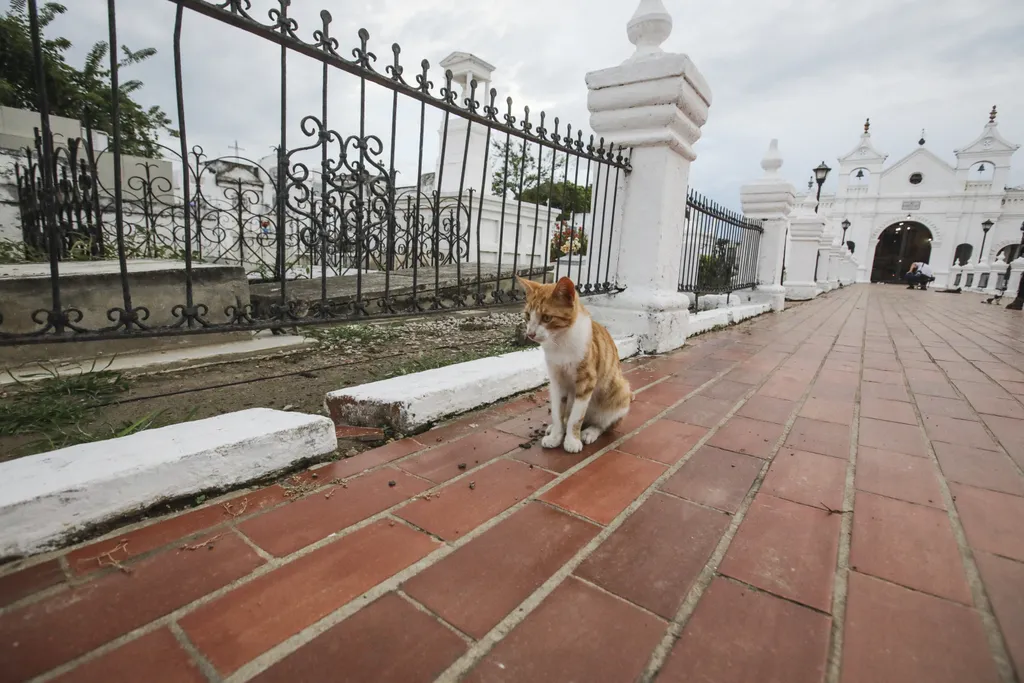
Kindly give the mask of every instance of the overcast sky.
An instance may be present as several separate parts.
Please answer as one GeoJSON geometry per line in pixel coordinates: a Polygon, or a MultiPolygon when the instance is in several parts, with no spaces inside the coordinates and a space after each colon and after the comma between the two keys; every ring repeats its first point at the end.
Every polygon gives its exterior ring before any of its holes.
{"type": "MultiPolygon", "coordinates": [[[[829,0],[799,3],[792,0],[664,0],[675,27],[664,49],[689,54],[712,88],[713,102],[690,178],[692,186],[726,205],[739,206],[739,185],[760,175],[759,161],[771,137],[779,138],[786,177],[804,188],[811,168],[823,160],[830,165],[856,145],[865,117],[871,117],[874,144],[894,162],[914,149],[924,127],[929,148],[952,164],[954,150],[979,136],[992,104],[999,105],[1000,131],[1011,141],[1024,144],[1024,3],[1020,0],[829,0]]],[[[357,29],[367,28],[379,71],[392,61],[391,43],[400,43],[407,80],[412,80],[422,58],[435,64],[454,50],[471,52],[498,67],[493,78],[500,100],[511,94],[519,114],[524,103],[589,130],[584,74],[619,63],[633,52],[624,28],[637,3],[633,0],[520,0],[502,3],[461,0],[293,0],[290,12],[299,22],[299,34],[308,41],[320,26],[319,10],[326,7],[334,16],[330,33],[339,39],[343,55],[358,45],[357,29]]],[[[267,42],[212,19],[185,11],[183,57],[188,140],[215,156],[228,155],[234,140],[253,158],[269,154],[279,135],[279,49],[267,42]]],[[[158,56],[124,74],[146,82],[137,99],[145,105],[160,104],[177,123],[171,43],[175,6],[170,0],[118,0],[119,41],[133,48],[156,47],[158,56]]],[[[64,0],[69,12],[52,24],[50,35],[63,35],[73,41],[72,61],[79,65],[92,42],[106,38],[106,1],[64,0]]],[[[305,144],[298,122],[303,114],[320,114],[320,64],[302,56],[289,57],[289,146],[305,144]]],[[[341,71],[329,76],[329,125],[345,134],[358,133],[359,79],[341,71]]],[[[396,166],[401,170],[400,182],[415,180],[420,107],[407,99],[400,104],[396,166]]],[[[369,89],[367,127],[389,139],[391,94],[374,86],[369,89]]],[[[424,171],[432,171],[440,116],[428,116],[424,171]]],[[[1010,184],[1024,185],[1024,152],[1018,152],[1010,184]]],[[[253,14],[263,20],[277,0],[252,0],[253,14]]],[[[443,79],[439,68],[433,67],[435,89],[443,79]]]]}

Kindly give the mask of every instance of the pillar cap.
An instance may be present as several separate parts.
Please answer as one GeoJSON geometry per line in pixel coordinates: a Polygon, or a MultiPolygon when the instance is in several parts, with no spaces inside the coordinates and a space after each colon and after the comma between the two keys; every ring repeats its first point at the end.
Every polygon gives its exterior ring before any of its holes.
{"type": "Polygon", "coordinates": [[[634,54],[628,59],[627,63],[651,58],[664,53],[661,46],[671,34],[673,26],[672,19],[661,0],[640,0],[638,7],[627,24],[627,35],[630,41],[636,47],[634,54]]]}
{"type": "Polygon", "coordinates": [[[490,82],[496,67],[490,64],[477,56],[470,53],[455,51],[440,61],[440,66],[445,69],[451,70],[455,81],[464,80],[469,73],[479,82],[490,82]]]}
{"type": "Polygon", "coordinates": [[[641,0],[627,27],[627,34],[637,49],[630,58],[617,66],[591,72],[586,75],[591,129],[607,142],[625,147],[666,147],[691,162],[697,157],[693,146],[700,137],[702,126],[706,123],[711,100],[708,84],[687,55],[664,52],[660,46],[671,33],[672,21],[661,0],[641,0]]]}
{"type": "Polygon", "coordinates": [[[784,163],[779,151],[777,139],[772,139],[761,161],[761,167],[764,172],[761,178],[753,182],[745,184],[741,189],[741,204],[745,215],[752,218],[769,220],[782,218],[790,214],[794,206],[796,191],[795,187],[781,176],[779,170],[784,163]]]}

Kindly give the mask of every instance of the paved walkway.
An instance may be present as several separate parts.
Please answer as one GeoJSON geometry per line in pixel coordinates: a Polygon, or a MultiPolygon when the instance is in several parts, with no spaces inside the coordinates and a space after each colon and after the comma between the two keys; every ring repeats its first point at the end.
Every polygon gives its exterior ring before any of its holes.
{"type": "Polygon", "coordinates": [[[858,286],[693,341],[676,354],[629,364],[637,401],[620,429],[575,457],[530,445],[546,416],[542,395],[519,398],[428,433],[305,473],[285,485],[238,494],[177,516],[134,527],[0,577],[0,681],[51,680],[82,682],[321,681],[598,681],[838,683],[1010,683],[1024,666],[1024,316],[979,303],[981,296],[912,292],[897,287],[858,286]]]}

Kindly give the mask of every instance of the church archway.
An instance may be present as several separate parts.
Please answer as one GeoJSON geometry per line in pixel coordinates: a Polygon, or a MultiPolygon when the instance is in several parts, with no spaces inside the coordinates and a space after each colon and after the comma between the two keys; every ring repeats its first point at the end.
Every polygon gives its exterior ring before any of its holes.
{"type": "Polygon", "coordinates": [[[1021,249],[1020,244],[1015,243],[1004,247],[997,252],[996,260],[1001,255],[1003,258],[1004,262],[1008,263],[1014,260],[1021,255],[1021,249]]]}
{"type": "Polygon", "coordinates": [[[954,263],[958,263],[962,266],[968,264],[973,252],[973,245],[966,243],[962,243],[956,247],[954,255],[954,263]]]}
{"type": "Polygon", "coordinates": [[[920,261],[929,263],[931,252],[932,233],[925,225],[914,221],[905,220],[890,225],[879,235],[874,254],[871,275],[871,282],[881,282],[885,283],[900,282],[912,263],[920,261]]]}

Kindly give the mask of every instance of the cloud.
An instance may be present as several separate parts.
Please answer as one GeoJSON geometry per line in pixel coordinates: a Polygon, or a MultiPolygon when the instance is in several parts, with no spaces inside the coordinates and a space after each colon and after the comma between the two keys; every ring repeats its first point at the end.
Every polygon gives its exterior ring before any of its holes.
{"type": "MultiPolygon", "coordinates": [[[[739,185],[758,176],[760,159],[770,138],[778,137],[785,163],[782,170],[799,188],[820,160],[830,164],[856,144],[864,118],[871,117],[875,144],[895,161],[915,148],[922,127],[927,129],[928,147],[952,163],[952,151],[978,136],[992,104],[999,104],[1001,131],[1009,140],[1024,143],[1024,90],[1018,83],[1024,68],[1024,4],[1017,0],[931,0],[860,0],[854,3],[831,0],[809,5],[791,0],[664,0],[676,26],[664,49],[688,53],[711,85],[714,100],[690,179],[695,188],[726,205],[738,206],[739,185]]],[[[357,29],[368,29],[378,71],[392,62],[391,43],[399,42],[406,79],[412,83],[422,58],[430,59],[435,90],[444,82],[437,63],[452,50],[473,52],[498,67],[494,77],[500,103],[511,94],[518,114],[529,103],[534,119],[541,110],[587,129],[585,73],[619,63],[631,53],[624,27],[636,4],[631,0],[522,0],[514,4],[444,0],[364,0],[333,3],[304,0],[289,7],[307,41],[321,25],[319,4],[328,5],[334,14],[330,29],[346,58],[358,44],[357,29]]],[[[182,45],[186,122],[189,144],[200,144],[212,155],[226,155],[235,140],[254,158],[267,155],[280,138],[280,49],[266,40],[185,9],[182,45]]],[[[166,0],[120,0],[117,12],[119,41],[133,47],[156,46],[159,56],[129,72],[146,83],[139,97],[145,104],[159,104],[177,121],[172,44],[175,4],[166,0]]],[[[358,133],[359,111],[365,107],[367,128],[390,144],[392,93],[370,82],[363,99],[358,76],[329,68],[327,107],[330,126],[347,134],[358,133]]],[[[321,65],[299,54],[288,56],[288,145],[306,144],[298,127],[303,115],[321,116],[321,65]]],[[[51,29],[74,42],[73,59],[80,62],[91,43],[106,38],[106,3],[73,1],[51,29]]],[[[414,178],[419,159],[419,103],[402,97],[398,110],[396,164],[405,180],[414,178]]],[[[425,171],[433,170],[442,116],[427,106],[423,150],[425,171]]],[[[263,19],[275,0],[253,0],[253,14],[263,19]]],[[[1010,183],[1024,185],[1024,159],[1018,159],[1010,183]]]]}

